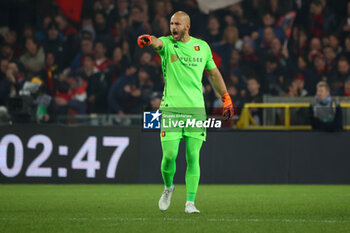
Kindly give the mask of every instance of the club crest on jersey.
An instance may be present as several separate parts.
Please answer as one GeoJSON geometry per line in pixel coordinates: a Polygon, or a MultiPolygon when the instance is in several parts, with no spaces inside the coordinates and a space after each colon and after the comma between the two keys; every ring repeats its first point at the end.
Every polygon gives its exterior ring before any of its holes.
{"type": "Polygon", "coordinates": [[[199,51],[200,49],[199,45],[195,44],[197,45],[194,45],[194,47],[195,51],[199,51]]]}

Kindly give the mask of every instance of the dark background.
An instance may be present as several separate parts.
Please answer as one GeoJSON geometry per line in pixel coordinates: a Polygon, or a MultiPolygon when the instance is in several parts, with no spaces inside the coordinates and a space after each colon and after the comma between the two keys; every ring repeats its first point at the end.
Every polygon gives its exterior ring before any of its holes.
{"type": "MultiPolygon", "coordinates": [[[[162,180],[160,171],[161,151],[159,133],[143,131],[139,128],[99,127],[72,127],[60,126],[16,125],[1,128],[0,139],[7,134],[14,134],[21,138],[24,149],[24,162],[20,174],[13,178],[6,178],[0,171],[0,183],[154,183],[161,184],[162,180]],[[43,134],[50,137],[53,142],[53,150],[51,155],[42,167],[52,167],[52,178],[41,178],[25,177],[25,172],[28,166],[43,148],[38,146],[35,150],[27,148],[28,139],[35,134],[43,134]],[[101,164],[101,169],[96,171],[96,178],[86,178],[86,170],[71,170],[71,161],[89,136],[97,136],[97,159],[101,164]],[[122,155],[117,168],[115,179],[106,179],[106,171],[109,160],[115,148],[102,146],[103,136],[126,136],[130,138],[130,144],[122,155]],[[57,178],[57,167],[68,167],[68,178],[57,178]],[[58,156],[58,145],[67,145],[69,149],[69,156],[58,156]]],[[[347,144],[350,137],[350,132],[327,133],[323,132],[261,131],[232,131],[230,132],[208,132],[207,141],[203,145],[201,152],[201,183],[214,184],[350,184],[350,158],[347,144]]],[[[180,147],[177,162],[177,171],[175,177],[175,183],[183,183],[186,169],[184,143],[180,147]]],[[[8,152],[8,165],[12,167],[13,151],[10,146],[8,152]]]]}

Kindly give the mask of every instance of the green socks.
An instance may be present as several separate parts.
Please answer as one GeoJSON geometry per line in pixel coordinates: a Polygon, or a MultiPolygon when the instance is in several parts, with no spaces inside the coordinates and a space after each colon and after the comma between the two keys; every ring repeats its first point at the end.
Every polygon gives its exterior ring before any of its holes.
{"type": "MultiPolygon", "coordinates": [[[[187,166],[185,178],[186,184],[187,197],[187,201],[194,202],[196,195],[198,187],[200,176],[200,172],[199,159],[200,151],[203,141],[200,139],[189,137],[185,137],[186,141],[186,156],[187,166]]],[[[173,185],[173,181],[176,170],[176,159],[178,154],[178,150],[180,142],[180,138],[179,140],[165,141],[160,142],[162,143],[163,156],[161,166],[161,171],[164,183],[166,187],[170,187],[173,185]]]]}

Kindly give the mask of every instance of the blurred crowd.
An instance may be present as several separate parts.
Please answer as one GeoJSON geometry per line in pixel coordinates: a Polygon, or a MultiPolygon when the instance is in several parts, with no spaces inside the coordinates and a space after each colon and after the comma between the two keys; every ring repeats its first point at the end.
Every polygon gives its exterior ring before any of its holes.
{"type": "MultiPolygon", "coordinates": [[[[164,83],[161,70],[161,61],[159,56],[149,48],[140,49],[135,41],[140,34],[151,34],[157,36],[170,35],[169,26],[170,17],[176,11],[181,10],[187,12],[191,18],[191,35],[204,40],[211,46],[214,59],[224,78],[230,95],[236,106],[240,107],[247,102],[262,102],[262,95],[283,96],[315,96],[317,83],[321,80],[329,84],[331,95],[350,96],[350,3],[342,0],[246,0],[228,7],[205,14],[201,12],[195,0],[84,0],[80,23],[72,21],[63,14],[52,0],[44,2],[45,8],[29,19],[19,16],[15,27],[0,21],[0,105],[10,109],[18,109],[19,101],[24,96],[31,96],[37,118],[45,122],[53,121],[56,116],[62,114],[110,113],[119,114],[136,114],[146,110],[153,110],[159,107],[164,83]],[[297,12],[290,34],[280,23],[281,19],[291,11],[297,12]]],[[[206,73],[203,73],[203,90],[208,110],[218,113],[222,103],[214,91],[206,73]]]]}

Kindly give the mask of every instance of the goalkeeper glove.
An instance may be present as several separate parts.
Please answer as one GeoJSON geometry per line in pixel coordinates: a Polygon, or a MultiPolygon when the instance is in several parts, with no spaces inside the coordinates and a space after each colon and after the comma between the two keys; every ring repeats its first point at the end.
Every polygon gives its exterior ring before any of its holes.
{"type": "Polygon", "coordinates": [[[145,45],[149,46],[152,42],[151,36],[147,34],[142,34],[144,35],[139,36],[137,40],[137,42],[139,46],[139,47],[143,48],[145,45]]]}
{"type": "Polygon", "coordinates": [[[232,117],[234,113],[233,109],[233,105],[230,95],[227,93],[225,93],[222,97],[222,101],[224,102],[223,115],[225,118],[226,116],[226,120],[230,120],[232,117]]]}

